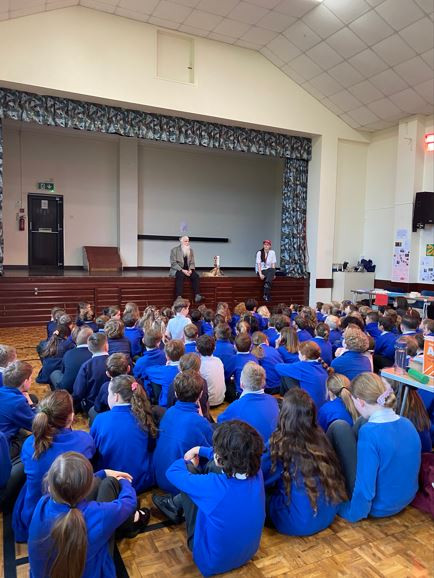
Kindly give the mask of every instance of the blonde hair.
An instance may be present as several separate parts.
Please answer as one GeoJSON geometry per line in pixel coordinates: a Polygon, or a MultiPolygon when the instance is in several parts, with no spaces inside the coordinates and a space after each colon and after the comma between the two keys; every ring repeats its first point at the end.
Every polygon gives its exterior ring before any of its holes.
{"type": "Polygon", "coordinates": [[[269,310],[267,306],[263,305],[258,308],[257,313],[263,317],[269,319],[271,315],[269,310]]]}
{"type": "Polygon", "coordinates": [[[264,356],[264,352],[262,348],[260,346],[268,341],[266,336],[263,332],[257,331],[253,333],[252,338],[253,347],[251,351],[252,354],[259,359],[262,359],[264,356]]]}
{"type": "Polygon", "coordinates": [[[344,404],[348,412],[351,416],[354,422],[356,421],[359,416],[354,404],[353,400],[351,396],[350,387],[350,380],[346,376],[341,374],[333,373],[327,379],[327,388],[336,398],[340,398],[344,404]]]}
{"type": "Polygon", "coordinates": [[[245,303],[243,302],[239,302],[234,308],[234,314],[238,316],[240,316],[247,311],[246,308],[245,303]]]}
{"type": "Polygon", "coordinates": [[[350,324],[345,331],[344,334],[345,345],[348,350],[356,352],[363,353],[369,349],[369,340],[366,334],[361,331],[357,326],[350,324]]]}
{"type": "Polygon", "coordinates": [[[391,387],[387,385],[379,375],[369,372],[364,372],[355,377],[350,384],[350,390],[352,397],[360,399],[371,405],[378,404],[380,396],[385,396],[380,405],[387,408],[393,408],[396,403],[396,397],[391,387]]]}

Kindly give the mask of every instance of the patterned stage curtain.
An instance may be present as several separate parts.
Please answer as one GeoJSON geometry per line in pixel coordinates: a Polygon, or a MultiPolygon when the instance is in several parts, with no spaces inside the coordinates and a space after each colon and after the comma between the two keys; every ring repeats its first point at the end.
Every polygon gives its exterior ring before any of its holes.
{"type": "Polygon", "coordinates": [[[281,251],[281,266],[290,277],[307,277],[307,250],[306,227],[307,199],[308,171],[308,164],[307,160],[286,159],[283,177],[282,200],[281,251]]]}
{"type": "MultiPolygon", "coordinates": [[[[311,156],[311,139],[307,138],[189,119],[120,108],[56,97],[0,88],[0,121],[4,118],[43,125],[77,129],[166,142],[279,157],[286,159],[286,166],[293,160],[304,162],[306,168],[311,156]]],[[[282,254],[285,247],[284,267],[289,274],[294,275],[296,270],[302,272],[296,276],[303,276],[305,272],[305,241],[300,239],[295,242],[289,257],[288,252],[290,248],[282,235],[282,254]],[[302,259],[296,268],[293,264],[296,259],[302,259]]],[[[282,223],[289,223],[293,217],[288,211],[294,206],[305,209],[306,203],[296,198],[291,201],[289,197],[299,195],[299,187],[292,188],[292,180],[285,177],[283,193],[288,202],[282,205],[282,223]]],[[[3,235],[1,215],[3,166],[2,161],[2,135],[0,126],[0,275],[3,267],[3,235]]],[[[296,225],[297,232],[301,232],[300,226],[296,225]]]]}

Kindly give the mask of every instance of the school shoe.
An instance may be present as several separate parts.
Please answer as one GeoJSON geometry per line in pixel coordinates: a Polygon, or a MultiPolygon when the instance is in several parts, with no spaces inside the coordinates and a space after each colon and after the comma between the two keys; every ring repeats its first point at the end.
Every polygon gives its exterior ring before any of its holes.
{"type": "Polygon", "coordinates": [[[131,523],[128,528],[117,533],[117,538],[126,538],[130,539],[135,537],[139,534],[145,531],[150,519],[150,510],[147,508],[143,508],[138,510],[139,515],[139,519],[135,522],[131,523]]]}
{"type": "Polygon", "coordinates": [[[197,303],[201,302],[203,298],[200,294],[196,294],[195,299],[195,303],[197,303]]]}
{"type": "Polygon", "coordinates": [[[154,494],[152,496],[152,500],[155,506],[171,521],[175,524],[181,524],[184,520],[183,512],[182,508],[177,507],[175,503],[171,494],[160,495],[154,494]]]}

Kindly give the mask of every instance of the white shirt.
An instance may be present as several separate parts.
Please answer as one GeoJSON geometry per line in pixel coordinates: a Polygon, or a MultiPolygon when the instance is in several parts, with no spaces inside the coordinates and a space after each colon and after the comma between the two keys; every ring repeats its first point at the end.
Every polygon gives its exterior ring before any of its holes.
{"type": "Polygon", "coordinates": [[[259,265],[261,265],[261,271],[265,269],[271,268],[273,267],[271,266],[276,264],[276,256],[274,250],[269,250],[267,257],[265,262],[261,261],[261,251],[258,251],[256,255],[256,266],[255,268],[256,272],[259,272],[259,265]]]}
{"type": "Polygon", "coordinates": [[[207,382],[208,390],[209,404],[211,407],[220,405],[224,400],[226,389],[224,373],[224,367],[222,362],[219,358],[212,356],[201,356],[201,360],[200,373],[207,382]]]}

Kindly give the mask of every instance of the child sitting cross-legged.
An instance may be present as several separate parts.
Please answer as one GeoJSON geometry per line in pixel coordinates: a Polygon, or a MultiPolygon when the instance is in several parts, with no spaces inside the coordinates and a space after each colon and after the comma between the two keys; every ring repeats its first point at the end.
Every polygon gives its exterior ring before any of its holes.
{"type": "Polygon", "coordinates": [[[253,362],[248,362],[244,367],[241,373],[240,384],[242,391],[240,398],[234,401],[227,407],[225,411],[218,416],[217,422],[220,423],[233,419],[238,419],[247,422],[259,432],[266,443],[276,427],[279,414],[279,407],[276,399],[264,391],[266,380],[266,376],[264,368],[253,362]]]}
{"type": "Polygon", "coordinates": [[[199,333],[197,326],[192,323],[188,323],[184,328],[184,335],[185,353],[194,353],[197,351],[196,347],[196,343],[199,333]]]}
{"type": "Polygon", "coordinates": [[[139,317],[131,311],[126,311],[123,316],[123,322],[125,327],[124,334],[125,338],[127,338],[130,344],[131,352],[131,357],[134,359],[141,355],[142,351],[142,341],[144,334],[143,330],[139,327],[137,325],[139,317]]]}
{"type": "Polygon", "coordinates": [[[145,333],[143,339],[144,350],[141,356],[137,360],[134,367],[133,372],[134,377],[143,381],[146,377],[147,373],[147,368],[156,365],[162,366],[166,364],[166,356],[164,352],[160,347],[162,339],[162,333],[154,328],[149,328],[145,333]]]}
{"type": "Polygon", "coordinates": [[[97,396],[101,387],[107,379],[106,372],[106,363],[108,355],[108,345],[107,338],[105,333],[94,333],[88,337],[88,344],[89,350],[92,354],[92,357],[81,365],[73,386],[73,397],[77,410],[83,410],[87,412],[94,404],[97,396]]]}
{"type": "Polygon", "coordinates": [[[125,327],[123,321],[112,317],[104,326],[104,331],[107,336],[108,342],[108,351],[109,355],[118,352],[123,353],[128,356],[130,362],[132,365],[131,346],[130,341],[125,336],[125,327]]]}
{"type": "Polygon", "coordinates": [[[109,388],[110,380],[121,375],[126,375],[130,373],[130,367],[128,359],[126,355],[122,353],[115,353],[106,358],[106,376],[108,379],[102,384],[96,397],[94,405],[88,410],[89,420],[89,425],[91,425],[98,414],[111,410],[108,403],[109,388]]]}
{"type": "Polygon", "coordinates": [[[283,359],[279,352],[274,348],[269,345],[266,335],[259,331],[252,334],[252,341],[254,345],[251,353],[257,357],[260,365],[265,369],[266,375],[266,384],[265,388],[268,393],[273,394],[280,392],[280,377],[275,368],[277,364],[283,364],[283,359]]]}
{"type": "Polygon", "coordinates": [[[91,328],[84,325],[81,327],[77,327],[76,347],[67,351],[62,359],[61,368],[53,371],[50,375],[50,381],[54,389],[65,389],[72,393],[74,382],[81,367],[86,361],[92,357],[92,353],[89,350],[88,343],[88,339],[93,333],[91,328]]]}
{"type": "Polygon", "coordinates": [[[57,369],[61,369],[63,357],[68,350],[75,348],[74,342],[70,339],[71,331],[70,326],[67,324],[59,323],[52,335],[46,342],[42,348],[40,355],[41,357],[42,366],[36,378],[36,382],[49,384],[52,389],[54,388],[50,380],[51,373],[57,369]]]}
{"type": "Polygon", "coordinates": [[[227,381],[229,377],[228,373],[228,369],[230,365],[230,360],[235,356],[236,352],[235,348],[230,339],[232,334],[230,326],[226,323],[221,323],[216,326],[214,331],[216,340],[215,345],[214,356],[219,358],[223,363],[225,375],[225,380],[227,381]]]}
{"type": "Polygon", "coordinates": [[[141,385],[136,382],[132,376],[120,375],[113,378],[109,383],[108,400],[110,411],[99,414],[93,422],[90,433],[94,440],[97,452],[95,462],[98,469],[108,468],[128,472],[133,478],[132,485],[140,493],[153,485],[154,479],[151,461],[153,446],[152,440],[156,438],[157,430],[153,417],[151,407],[146,395],[141,385]],[[124,450],[128,446],[128,453],[124,450]]]}
{"type": "Polygon", "coordinates": [[[166,365],[154,365],[147,368],[146,372],[146,376],[143,381],[149,397],[154,401],[152,402],[162,407],[167,407],[168,392],[173,381],[179,370],[179,362],[184,353],[184,342],[178,339],[173,339],[167,342],[164,349],[166,360],[166,365]]]}
{"type": "Polygon", "coordinates": [[[262,467],[268,496],[267,505],[267,513],[269,524],[283,534],[299,536],[314,534],[330,526],[337,513],[338,505],[346,500],[345,484],[337,457],[323,430],[316,423],[316,407],[310,396],[300,388],[293,388],[286,393],[283,400],[278,426],[270,439],[267,453],[263,457],[262,467]]]}
{"type": "Polygon", "coordinates": [[[160,423],[159,434],[153,460],[157,485],[162,489],[168,492],[177,493],[176,489],[166,477],[167,468],[177,459],[181,458],[188,449],[195,445],[210,446],[212,442],[212,429],[210,424],[199,412],[199,401],[203,388],[203,379],[197,371],[191,370],[179,373],[176,377],[174,382],[175,392],[177,400],[175,404],[166,411],[160,423]]]}
{"type": "Polygon", "coordinates": [[[277,350],[280,354],[285,364],[295,363],[295,362],[299,361],[299,355],[298,351],[299,343],[297,334],[296,330],[292,327],[283,327],[281,331],[280,336],[276,345],[278,345],[277,350]]]}
{"type": "Polygon", "coordinates": [[[219,425],[213,435],[213,448],[195,446],[171,465],[167,471],[167,478],[181,493],[176,496],[153,496],[153,503],[175,523],[181,521],[183,513],[186,521],[187,543],[192,552],[194,560],[202,574],[206,576],[226,572],[246,564],[256,552],[259,546],[265,515],[265,501],[263,479],[260,466],[264,446],[261,436],[248,424],[234,419],[219,425]],[[200,458],[212,460],[203,470],[198,467],[200,458]]]}
{"type": "Polygon", "coordinates": [[[224,367],[222,362],[218,357],[214,356],[215,344],[214,338],[204,333],[197,341],[197,350],[201,357],[201,363],[200,372],[202,376],[207,382],[210,408],[220,405],[224,401],[226,389],[224,367]]]}

